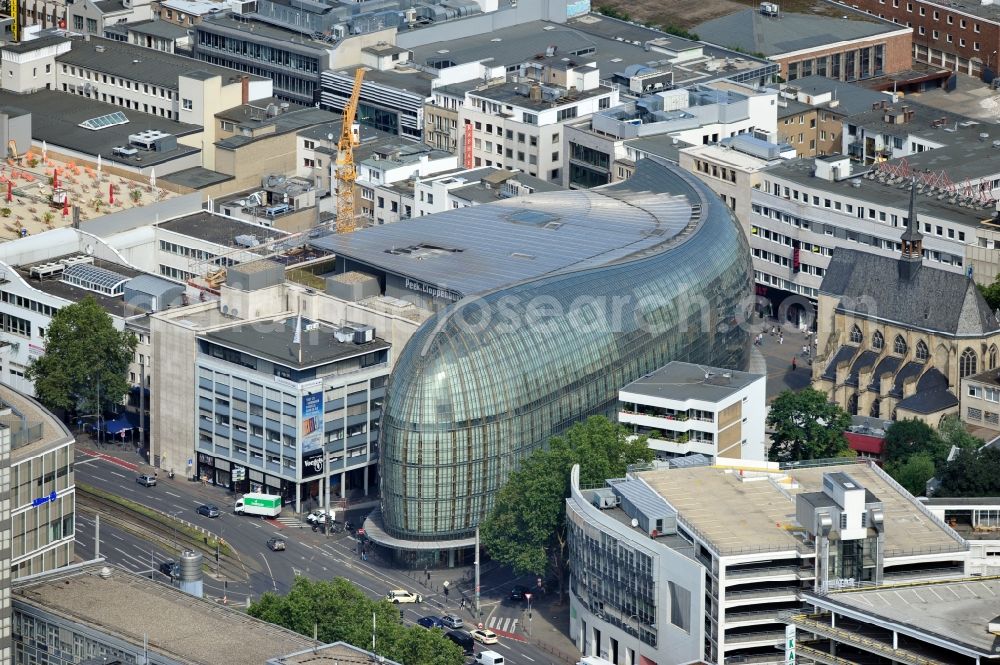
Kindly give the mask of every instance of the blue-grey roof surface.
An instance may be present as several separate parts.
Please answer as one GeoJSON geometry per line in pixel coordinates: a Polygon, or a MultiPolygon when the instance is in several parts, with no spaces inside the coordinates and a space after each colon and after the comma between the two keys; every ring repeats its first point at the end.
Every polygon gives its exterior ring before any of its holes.
{"type": "Polygon", "coordinates": [[[832,381],[836,379],[836,367],[842,362],[847,361],[852,359],[858,350],[858,347],[847,345],[843,345],[838,350],[831,360],[822,376],[822,378],[832,381]]]}
{"type": "Polygon", "coordinates": [[[821,292],[840,298],[839,308],[875,319],[889,321],[918,329],[959,336],[982,336],[1000,330],[1000,323],[983,298],[972,279],[960,273],[946,271],[925,265],[909,280],[898,277],[898,260],[896,256],[885,256],[844,248],[836,248],[821,285],[821,292]]]}
{"type": "MultiPolygon", "coordinates": [[[[892,100],[886,93],[872,90],[852,83],[815,75],[795,79],[789,85],[810,96],[814,96],[831,93],[837,104],[833,109],[840,114],[848,116],[872,110],[874,104],[892,100]]],[[[827,102],[823,107],[831,108],[827,102]]]]}
{"type": "Polygon", "coordinates": [[[178,289],[184,289],[183,285],[177,283],[151,274],[143,274],[129,280],[124,286],[125,289],[137,291],[158,297],[162,297],[178,289]]]}
{"type": "Polygon", "coordinates": [[[614,264],[644,252],[657,251],[692,224],[692,205],[702,205],[700,195],[686,175],[662,162],[650,159],[641,161],[634,176],[627,181],[593,189],[538,193],[530,196],[460,209],[314,240],[316,246],[367,265],[465,295],[482,293],[523,281],[567,271],[614,264]],[[400,250],[424,244],[419,258],[400,250]]]}
{"type": "Polygon", "coordinates": [[[711,402],[717,402],[741,390],[759,379],[763,378],[763,375],[678,361],[671,361],[662,367],[624,386],[621,392],[665,399],[678,400],[697,400],[711,402]]]}
{"type": "Polygon", "coordinates": [[[672,509],[663,497],[658,494],[647,484],[640,480],[615,479],[608,480],[608,484],[619,494],[642,512],[646,516],[653,519],[676,516],[676,511],[672,509]]]}
{"type": "Polygon", "coordinates": [[[811,14],[782,13],[779,18],[765,16],[751,8],[706,21],[696,26],[692,29],[702,40],[728,48],[738,48],[750,53],[761,53],[768,57],[796,51],[822,47],[838,42],[869,37],[902,29],[904,27],[867,16],[852,13],[852,20],[811,14]]]}

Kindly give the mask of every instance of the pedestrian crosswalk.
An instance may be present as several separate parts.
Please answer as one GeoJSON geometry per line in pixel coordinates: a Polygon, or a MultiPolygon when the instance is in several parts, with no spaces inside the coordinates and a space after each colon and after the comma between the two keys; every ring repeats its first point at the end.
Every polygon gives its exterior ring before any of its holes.
{"type": "Polygon", "coordinates": [[[298,517],[290,516],[278,516],[270,521],[280,528],[308,528],[309,526],[298,517]]]}
{"type": "Polygon", "coordinates": [[[495,616],[489,618],[488,627],[496,631],[506,633],[515,633],[518,622],[518,618],[495,616]]]}

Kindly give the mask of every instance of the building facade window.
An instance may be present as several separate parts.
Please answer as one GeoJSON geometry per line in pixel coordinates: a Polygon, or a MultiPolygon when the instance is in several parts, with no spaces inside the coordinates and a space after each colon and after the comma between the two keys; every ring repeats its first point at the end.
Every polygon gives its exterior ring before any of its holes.
{"type": "Polygon", "coordinates": [[[850,339],[852,343],[858,344],[862,343],[863,339],[863,335],[861,329],[856,323],[852,328],[850,335],[850,339]]]}
{"type": "Polygon", "coordinates": [[[917,344],[915,351],[915,355],[917,360],[922,361],[926,361],[929,357],[929,353],[927,345],[924,341],[920,340],[917,344]]]}
{"type": "Polygon", "coordinates": [[[884,337],[880,331],[876,331],[873,335],[872,340],[872,348],[877,351],[883,350],[884,344],[884,337]]]}
{"type": "Polygon", "coordinates": [[[966,348],[961,354],[959,362],[960,378],[976,374],[977,372],[977,354],[970,348],[966,348]]]}
{"type": "Polygon", "coordinates": [[[907,351],[907,345],[904,339],[901,335],[896,335],[894,342],[894,353],[901,355],[905,355],[907,351]]]}

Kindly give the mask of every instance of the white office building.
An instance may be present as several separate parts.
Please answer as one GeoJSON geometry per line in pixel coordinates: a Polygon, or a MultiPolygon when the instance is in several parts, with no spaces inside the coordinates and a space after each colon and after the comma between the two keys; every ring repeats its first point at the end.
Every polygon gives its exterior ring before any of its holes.
{"type": "Polygon", "coordinates": [[[648,436],[648,445],[661,459],[692,454],[702,454],[714,459],[718,457],[748,460],[765,460],[766,376],[675,361],[625,386],[619,392],[619,422],[632,428],[633,433],[648,436]]]}

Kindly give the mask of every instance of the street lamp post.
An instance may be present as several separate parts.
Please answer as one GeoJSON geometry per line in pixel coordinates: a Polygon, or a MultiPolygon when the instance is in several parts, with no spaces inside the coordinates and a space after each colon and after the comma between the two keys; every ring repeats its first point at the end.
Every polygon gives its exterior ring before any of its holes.
{"type": "Polygon", "coordinates": [[[987,56],[986,67],[987,70],[989,70],[992,57],[996,55],[997,55],[997,50],[993,50],[992,53],[987,56]]]}
{"type": "Polygon", "coordinates": [[[638,613],[629,616],[629,620],[635,619],[637,643],[637,645],[632,665],[641,665],[641,647],[642,641],[638,613]]]}

